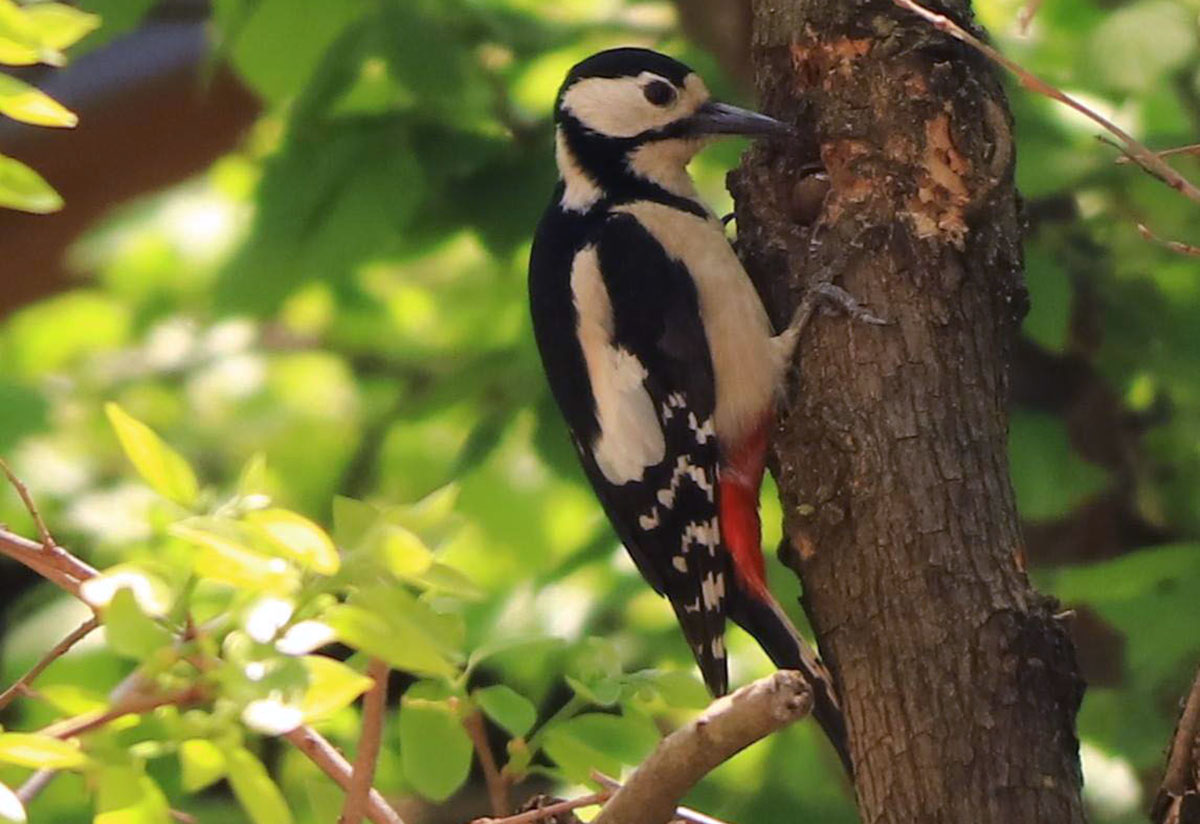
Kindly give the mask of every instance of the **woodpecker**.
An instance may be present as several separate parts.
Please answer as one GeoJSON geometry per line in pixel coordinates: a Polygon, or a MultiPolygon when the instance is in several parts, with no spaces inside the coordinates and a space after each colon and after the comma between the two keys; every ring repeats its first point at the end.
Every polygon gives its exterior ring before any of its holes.
{"type": "Polygon", "coordinates": [[[752,634],[779,668],[799,670],[813,686],[814,712],[849,770],[844,722],[831,676],[766,587],[758,502],[774,405],[800,329],[796,323],[775,335],[763,304],[726,237],[723,225],[700,199],[686,166],[706,141],[717,135],[786,136],[791,129],[769,117],[712,100],[702,79],[685,64],[644,48],[618,48],[597,53],[572,67],[559,91],[555,108],[555,142],[559,181],[536,232],[529,267],[529,292],[535,336],[552,393],[568,425],[583,468],[617,534],[648,583],[669,599],[710,692],[719,696],[729,690],[724,632],[728,617],[752,634]]]}

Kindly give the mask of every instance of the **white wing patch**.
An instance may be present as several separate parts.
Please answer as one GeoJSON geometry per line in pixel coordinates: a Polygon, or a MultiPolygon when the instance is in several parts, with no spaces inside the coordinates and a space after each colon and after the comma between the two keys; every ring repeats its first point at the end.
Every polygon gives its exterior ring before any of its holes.
{"type": "Polygon", "coordinates": [[[591,448],[598,467],[608,482],[618,485],[642,479],[647,467],[661,462],[665,454],[665,438],[656,414],[655,405],[644,384],[648,372],[637,357],[624,348],[612,345],[613,323],[611,302],[601,274],[597,250],[589,245],[576,254],[571,271],[571,286],[578,319],[578,333],[595,402],[599,434],[591,448]]]}

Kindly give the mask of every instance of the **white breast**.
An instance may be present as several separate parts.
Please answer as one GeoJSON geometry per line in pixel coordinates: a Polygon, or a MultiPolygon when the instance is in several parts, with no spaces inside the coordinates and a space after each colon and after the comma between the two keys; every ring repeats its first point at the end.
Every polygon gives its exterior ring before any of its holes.
{"type": "Polygon", "coordinates": [[[651,201],[639,201],[617,208],[636,217],[660,243],[671,257],[683,263],[695,282],[714,369],[716,385],[715,431],[723,444],[736,443],[754,427],[772,404],[783,366],[780,347],[773,345],[771,324],[759,297],[740,262],[727,240],[721,223],[712,217],[705,218],[651,201]]]}
{"type": "Polygon", "coordinates": [[[665,454],[665,438],[655,412],[654,404],[644,384],[647,373],[643,364],[629,351],[613,344],[613,322],[611,302],[601,275],[597,250],[589,245],[576,254],[571,271],[571,286],[578,319],[577,333],[580,341],[595,403],[599,434],[594,443],[588,445],[602,473],[609,482],[618,485],[641,479],[647,467],[661,462],[665,454]]]}

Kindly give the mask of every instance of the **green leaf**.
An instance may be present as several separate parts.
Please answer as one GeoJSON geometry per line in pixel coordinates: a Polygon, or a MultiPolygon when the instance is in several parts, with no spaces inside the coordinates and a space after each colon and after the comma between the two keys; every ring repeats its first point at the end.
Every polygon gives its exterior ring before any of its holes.
{"type": "Polygon", "coordinates": [[[667,704],[676,708],[700,709],[708,706],[712,699],[703,683],[691,673],[681,670],[653,671],[651,682],[667,704]]]}
{"type": "Polygon", "coordinates": [[[65,50],[99,27],[101,23],[100,16],[82,11],[66,4],[55,2],[45,2],[32,5],[24,9],[26,18],[35,28],[42,44],[56,50],[65,50]]]}
{"type": "Polygon", "coordinates": [[[374,684],[371,678],[336,660],[322,656],[308,655],[301,659],[308,676],[308,687],[301,704],[301,710],[306,722],[324,720],[351,703],[374,684]]]}
{"type": "Polygon", "coordinates": [[[63,206],[63,201],[60,195],[36,172],[24,164],[10,157],[0,154],[0,206],[37,214],[44,214],[59,211],[63,206]]]}
{"type": "Polygon", "coordinates": [[[0,783],[0,820],[24,824],[27,820],[26,811],[19,797],[6,785],[0,783]]]}
{"type": "Polygon", "coordinates": [[[36,769],[70,769],[83,766],[87,760],[76,744],[37,733],[0,733],[0,762],[15,764],[36,769]]]}
{"type": "Polygon", "coordinates": [[[622,765],[637,764],[657,745],[659,737],[654,725],[640,716],[592,713],[577,716],[557,724],[546,730],[544,744],[545,753],[562,768],[569,779],[582,782],[588,778],[593,768],[611,774],[619,773],[622,765]]]}
{"type": "Polygon", "coordinates": [[[97,778],[96,813],[92,824],[168,824],[170,819],[168,802],[161,790],[140,766],[107,766],[100,770],[97,778]]]}
{"type": "Polygon", "coordinates": [[[217,746],[207,739],[190,739],[182,742],[179,747],[182,786],[185,792],[193,793],[202,790],[226,775],[226,763],[224,754],[217,746]]]}
{"type": "Polygon", "coordinates": [[[367,536],[371,529],[382,517],[380,510],[366,502],[343,496],[335,496],[333,503],[333,533],[336,543],[348,551],[355,549],[367,536]]]}
{"type": "Polygon", "coordinates": [[[114,594],[103,615],[107,641],[110,648],[120,655],[138,660],[144,660],[171,643],[171,634],[141,610],[131,590],[123,587],[114,594]]]}
{"type": "Polygon", "coordinates": [[[1068,603],[1085,602],[1093,604],[1102,604],[1126,600],[1163,591],[1173,584],[1200,580],[1200,544],[1192,543],[1142,549],[1114,559],[1058,570],[1053,575],[1052,590],[1055,596],[1068,603]]]}
{"type": "Polygon", "coordinates": [[[25,10],[10,0],[0,0],[0,63],[11,65],[29,65],[39,62],[43,62],[53,65],[61,65],[65,60],[60,53],[42,42],[42,37],[36,25],[25,10]]]}
{"type": "Polygon", "coordinates": [[[270,509],[248,513],[245,517],[246,522],[263,533],[267,539],[266,544],[280,555],[295,560],[303,566],[323,575],[333,575],[338,571],[340,564],[338,552],[331,539],[321,527],[301,515],[282,509],[270,509]]]}
{"type": "Polygon", "coordinates": [[[429,570],[433,562],[432,553],[420,537],[406,528],[392,524],[384,524],[375,532],[370,549],[387,570],[400,579],[417,579],[429,570]]]}
{"type": "Polygon", "coordinates": [[[428,629],[413,621],[389,621],[387,617],[364,607],[353,605],[339,605],[330,609],[325,617],[326,622],[333,628],[339,639],[364,652],[384,660],[393,668],[421,675],[454,677],[456,670],[428,629]]]}
{"type": "Polygon", "coordinates": [[[194,568],[198,575],[239,588],[246,588],[262,592],[290,593],[299,586],[298,571],[283,559],[262,554],[252,548],[236,534],[236,524],[212,519],[196,518],[170,526],[170,533],[199,547],[200,551],[195,559],[194,568]]]}
{"type": "Polygon", "coordinates": [[[198,485],[194,472],[186,461],[166,444],[153,430],[124,411],[119,405],[109,402],[105,407],[105,411],[126,455],[144,480],[158,493],[184,507],[191,508],[197,501],[198,485]]]}
{"type": "Polygon", "coordinates": [[[261,761],[245,749],[240,747],[226,752],[228,769],[227,778],[240,805],[254,824],[290,824],[293,820],[291,813],[278,787],[270,777],[261,761]]]}
{"type": "Polygon", "coordinates": [[[515,737],[523,737],[532,729],[537,717],[537,712],[533,703],[512,689],[504,685],[497,685],[474,691],[472,695],[474,700],[488,717],[515,737]]]}
{"type": "Polygon", "coordinates": [[[410,698],[406,695],[402,703],[399,715],[400,752],[405,776],[417,791],[433,801],[444,801],[467,780],[472,760],[472,744],[459,719],[447,701],[436,701],[419,698],[410,698]]]}
{"type": "Polygon", "coordinates": [[[410,579],[416,584],[425,589],[469,601],[481,600],[487,595],[468,576],[450,565],[434,561],[423,572],[410,579]]]}
{"type": "Polygon", "coordinates": [[[12,119],[34,125],[57,127],[74,127],[78,122],[77,116],[48,95],[34,87],[10,75],[0,73],[0,113],[12,119]]]}

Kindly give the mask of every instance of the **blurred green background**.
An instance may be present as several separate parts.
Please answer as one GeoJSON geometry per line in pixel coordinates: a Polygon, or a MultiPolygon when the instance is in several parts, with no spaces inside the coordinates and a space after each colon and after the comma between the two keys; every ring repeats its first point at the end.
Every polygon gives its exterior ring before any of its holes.
{"type": "MultiPolygon", "coordinates": [[[[64,196],[65,209],[48,217],[0,212],[0,451],[30,486],[60,540],[102,568],[154,549],[165,503],[131,474],[102,409],[111,400],[158,431],[214,485],[232,486],[252,454],[266,456],[262,485],[277,502],[328,525],[335,494],[397,505],[449,488],[460,525],[438,557],[468,576],[480,593],[462,609],[468,646],[545,633],[561,641],[492,662],[478,678],[515,687],[546,717],[567,700],[571,662],[595,653],[623,672],[693,670],[670,610],[635,575],[586,487],[542,378],[527,319],[524,282],[530,235],[554,181],[550,108],[560,78],[577,59],[612,44],[643,44],[691,63],[721,98],[748,103],[746,2],[552,0],[80,0],[103,24],[70,51],[71,66],[13,70],[80,114],[75,131],[0,123],[2,149],[35,168],[64,196]]],[[[1033,576],[1077,614],[1071,624],[1089,687],[1079,724],[1095,821],[1141,821],[1200,643],[1200,264],[1139,237],[1138,222],[1169,238],[1200,242],[1200,209],[1129,165],[1120,165],[1088,121],[1010,84],[1018,144],[1018,176],[1028,220],[1027,275],[1032,304],[1015,360],[1011,455],[1033,576]]],[[[1046,0],[1025,34],[1018,30],[1019,0],[978,0],[977,13],[1006,53],[1096,108],[1156,149],[1196,142],[1200,129],[1199,0],[1046,0]]],[[[703,782],[688,802],[729,822],[854,821],[853,807],[833,758],[806,722],[740,755],[703,782]]],[[[78,622],[83,611],[10,563],[2,576],[5,684],[78,622]]],[[[396,734],[387,736],[379,783],[412,822],[456,824],[487,812],[479,771],[444,802],[415,793],[396,734]]],[[[95,643],[56,663],[43,682],[64,687],[111,685],[129,668],[95,643]]],[[[299,821],[325,822],[310,773],[292,751],[261,751],[299,821]]],[[[152,758],[151,773],[177,805],[212,821],[246,821],[223,784],[186,801],[173,760],[152,758]]],[[[732,141],[705,151],[692,166],[702,191],[719,214],[731,209],[722,179],[745,145],[732,141]]],[[[32,821],[89,821],[92,814],[77,782],[62,778],[32,807],[32,821]]],[[[731,641],[734,683],[768,672],[767,659],[739,632],[731,641]]],[[[0,521],[35,534],[15,495],[0,495],[0,521]]],[[[767,547],[779,541],[779,509],[770,488],[763,497],[767,547]]],[[[793,605],[798,585],[772,560],[772,587],[793,605]]],[[[515,791],[518,798],[562,783],[549,768],[515,791]]],[[[356,723],[350,710],[328,729],[335,740],[353,740],[356,723]]],[[[1194,177],[1200,164],[1186,156],[1172,162],[1194,177]]],[[[687,716],[660,706],[659,721],[687,716]]]]}

